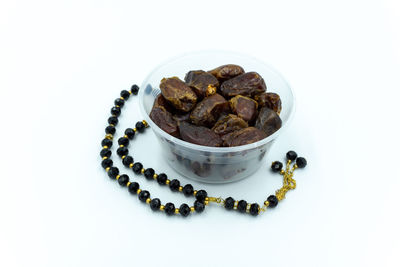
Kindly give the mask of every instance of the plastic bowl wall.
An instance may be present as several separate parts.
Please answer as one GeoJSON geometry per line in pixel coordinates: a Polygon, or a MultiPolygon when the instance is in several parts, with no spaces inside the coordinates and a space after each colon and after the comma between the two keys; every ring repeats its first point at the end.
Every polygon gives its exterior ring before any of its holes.
{"type": "Polygon", "coordinates": [[[184,176],[197,181],[209,183],[226,183],[240,180],[252,174],[264,163],[263,159],[271,148],[275,140],[287,126],[294,112],[294,97],[291,89],[287,82],[276,70],[264,63],[254,58],[233,52],[219,51],[204,51],[185,54],[174,58],[162,64],[152,71],[144,81],[139,94],[140,107],[144,117],[154,132],[161,146],[163,157],[171,167],[184,176]],[[159,128],[149,117],[154,100],[160,92],[159,85],[162,78],[167,77],[177,76],[183,80],[186,73],[191,70],[209,70],[224,64],[237,64],[243,67],[246,72],[257,71],[264,79],[267,86],[267,91],[278,93],[282,101],[282,111],[280,115],[282,122],[282,127],[272,135],[260,141],[247,145],[235,147],[209,147],[192,144],[176,138],[168,134],[159,128]]]}

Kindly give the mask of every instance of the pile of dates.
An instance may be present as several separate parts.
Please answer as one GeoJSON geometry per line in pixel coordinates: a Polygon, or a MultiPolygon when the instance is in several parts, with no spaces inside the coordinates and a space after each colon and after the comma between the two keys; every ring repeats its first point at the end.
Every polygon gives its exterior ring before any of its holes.
{"type": "Polygon", "coordinates": [[[193,70],[188,72],[182,82],[178,77],[162,78],[160,85],[161,93],[156,98],[149,117],[163,130],[173,136],[193,144],[216,147],[228,147],[245,145],[256,142],[272,134],[281,127],[282,122],[279,116],[281,109],[281,100],[278,94],[266,91],[266,85],[263,78],[257,72],[245,72],[241,66],[231,64],[221,66],[209,71],[193,70]]]}

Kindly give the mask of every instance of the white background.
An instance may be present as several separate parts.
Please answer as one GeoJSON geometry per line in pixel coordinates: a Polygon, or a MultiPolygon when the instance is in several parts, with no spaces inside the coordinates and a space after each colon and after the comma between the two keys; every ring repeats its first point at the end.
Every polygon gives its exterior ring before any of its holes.
{"type": "MultiPolygon", "coordinates": [[[[375,1],[309,1],[52,1],[0,1],[0,108],[1,114],[0,183],[0,266],[400,266],[399,197],[399,132],[400,8],[397,0],[375,1]],[[108,178],[100,167],[99,146],[111,105],[121,90],[138,83],[161,61],[181,53],[201,49],[226,49],[250,54],[273,65],[289,80],[297,96],[297,111],[292,124],[277,141],[262,168],[253,176],[241,182],[220,186],[194,184],[196,188],[203,187],[212,195],[261,202],[281,184],[280,177],[271,175],[268,168],[271,161],[282,158],[288,149],[293,149],[308,159],[309,166],[295,175],[299,184],[276,209],[255,218],[211,206],[200,216],[166,218],[165,214],[155,213],[108,178]]],[[[174,172],[160,159],[153,135],[150,131],[132,146],[135,157],[146,165],[174,176],[174,172]]],[[[141,119],[136,99],[130,99],[121,118],[119,132],[141,119]]],[[[180,203],[188,200],[178,194],[173,194],[154,183],[141,180],[144,187],[162,199],[180,203]]]]}

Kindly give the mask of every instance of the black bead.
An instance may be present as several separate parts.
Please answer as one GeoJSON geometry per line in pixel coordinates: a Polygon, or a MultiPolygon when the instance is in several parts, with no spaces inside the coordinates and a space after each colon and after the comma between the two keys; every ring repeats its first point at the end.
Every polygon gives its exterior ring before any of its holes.
{"type": "Polygon", "coordinates": [[[162,185],[165,185],[168,178],[166,174],[164,173],[162,173],[158,175],[157,178],[157,182],[162,185]]]}
{"type": "Polygon", "coordinates": [[[169,186],[172,191],[179,191],[180,184],[179,180],[175,179],[173,179],[172,181],[171,179],[169,186]]]}
{"type": "Polygon", "coordinates": [[[179,212],[183,217],[187,217],[190,213],[190,207],[186,204],[182,204],[179,208],[179,212]]]}
{"type": "Polygon", "coordinates": [[[297,157],[297,153],[294,151],[288,151],[286,155],[286,158],[289,160],[294,161],[297,157]]]}
{"type": "Polygon", "coordinates": [[[303,168],[306,167],[307,163],[306,159],[302,157],[298,157],[296,160],[296,164],[299,168],[303,168]]]}
{"type": "Polygon", "coordinates": [[[112,167],[113,165],[113,161],[111,159],[107,158],[108,159],[104,159],[101,164],[104,169],[109,168],[107,167],[112,167]]]}
{"type": "Polygon", "coordinates": [[[125,90],[122,90],[120,94],[120,96],[124,98],[125,100],[129,98],[130,94],[129,91],[125,90]]]}
{"type": "Polygon", "coordinates": [[[144,176],[148,179],[152,179],[154,174],[155,174],[155,173],[154,169],[150,168],[147,168],[144,172],[144,176]]]}
{"type": "Polygon", "coordinates": [[[118,139],[118,144],[121,145],[125,146],[129,145],[129,139],[125,137],[122,137],[118,139]]]}
{"type": "Polygon", "coordinates": [[[129,167],[134,161],[133,157],[129,156],[126,156],[122,161],[123,165],[127,167],[129,167]]]}
{"type": "Polygon", "coordinates": [[[139,185],[137,182],[131,182],[128,187],[128,191],[133,194],[137,194],[136,193],[140,186],[139,185]]]}
{"type": "Polygon", "coordinates": [[[126,155],[130,152],[129,151],[126,147],[119,147],[117,150],[117,155],[119,155],[121,157],[126,155]]]}
{"type": "Polygon", "coordinates": [[[103,157],[110,157],[112,154],[111,150],[107,149],[103,149],[100,151],[100,155],[103,159],[103,157]]]}
{"type": "Polygon", "coordinates": [[[155,198],[151,200],[150,203],[150,208],[154,211],[159,210],[160,206],[161,206],[161,202],[160,199],[156,198],[155,198]]]}
{"type": "Polygon", "coordinates": [[[203,202],[207,196],[207,192],[204,190],[199,190],[196,194],[196,199],[203,202]]]}
{"type": "Polygon", "coordinates": [[[281,162],[277,161],[276,161],[272,163],[271,168],[273,172],[280,172],[282,170],[283,164],[281,162]]]}
{"type": "Polygon", "coordinates": [[[252,203],[254,204],[251,204],[249,211],[250,214],[254,216],[258,215],[259,213],[259,205],[256,203],[252,203]]]}
{"type": "Polygon", "coordinates": [[[111,148],[113,143],[112,140],[106,138],[102,140],[101,144],[103,147],[106,146],[109,148],[111,148]]]}
{"type": "Polygon", "coordinates": [[[273,208],[277,206],[279,201],[278,200],[276,196],[274,195],[270,195],[267,199],[268,203],[269,201],[269,206],[267,207],[273,208]]]}
{"type": "Polygon", "coordinates": [[[111,167],[108,172],[108,176],[113,179],[117,178],[116,177],[119,173],[119,169],[116,167],[111,167]]]}
{"type": "Polygon", "coordinates": [[[119,185],[124,186],[126,186],[129,181],[129,176],[125,174],[124,174],[120,176],[118,180],[119,185]]]}
{"type": "Polygon", "coordinates": [[[144,190],[140,192],[138,196],[139,200],[143,202],[145,202],[147,199],[148,197],[149,199],[150,195],[149,191],[145,190],[144,190]]]}
{"type": "Polygon", "coordinates": [[[247,206],[247,202],[245,200],[241,200],[238,202],[237,209],[237,210],[243,213],[244,212],[246,212],[247,206]]]}
{"type": "Polygon", "coordinates": [[[137,174],[140,174],[143,167],[143,165],[139,162],[135,162],[137,163],[134,163],[132,170],[137,174]]]}
{"type": "Polygon", "coordinates": [[[118,118],[114,116],[112,116],[108,118],[108,123],[111,124],[115,125],[115,127],[118,123],[118,118]]]}
{"type": "Polygon", "coordinates": [[[133,140],[131,139],[133,139],[135,135],[135,131],[131,128],[127,128],[125,131],[125,135],[127,135],[129,139],[133,140]]]}
{"type": "Polygon", "coordinates": [[[234,208],[235,200],[231,197],[229,197],[225,199],[225,208],[228,210],[232,210],[234,208]]]}
{"type": "Polygon", "coordinates": [[[166,214],[169,215],[173,215],[175,212],[175,205],[172,203],[170,202],[165,204],[165,208],[164,209],[166,214]]]}
{"type": "Polygon", "coordinates": [[[114,126],[107,126],[105,129],[106,134],[111,134],[111,135],[115,134],[116,130],[114,126]]]}
{"type": "Polygon", "coordinates": [[[131,93],[135,95],[137,95],[139,91],[139,87],[135,84],[131,86],[131,93]]]}
{"type": "Polygon", "coordinates": [[[121,114],[121,110],[120,107],[118,107],[114,106],[113,108],[112,106],[111,113],[112,115],[119,116],[121,114]]]}
{"type": "Polygon", "coordinates": [[[122,107],[124,106],[125,101],[123,99],[119,98],[117,98],[114,102],[114,104],[119,106],[122,107]]]}
{"type": "Polygon", "coordinates": [[[203,202],[196,200],[194,203],[194,207],[195,211],[199,213],[203,212],[205,208],[205,204],[203,202]]]}
{"type": "Polygon", "coordinates": [[[182,191],[185,196],[189,196],[193,195],[194,189],[192,185],[191,184],[187,184],[183,187],[182,191]]]}
{"type": "Polygon", "coordinates": [[[145,129],[145,126],[143,122],[139,121],[140,122],[137,122],[135,126],[138,131],[142,133],[145,129]]]}

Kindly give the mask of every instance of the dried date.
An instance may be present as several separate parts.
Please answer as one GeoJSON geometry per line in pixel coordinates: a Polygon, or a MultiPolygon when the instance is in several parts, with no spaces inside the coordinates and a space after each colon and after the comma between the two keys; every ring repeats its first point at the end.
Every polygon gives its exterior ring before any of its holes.
{"type": "Polygon", "coordinates": [[[263,78],[259,74],[255,72],[248,72],[235,77],[222,83],[220,89],[222,93],[225,97],[232,97],[238,95],[253,97],[255,95],[260,94],[266,91],[266,85],[263,78]]]}
{"type": "Polygon", "coordinates": [[[206,163],[204,163],[202,164],[196,161],[192,163],[191,168],[195,174],[201,177],[205,177],[209,176],[209,175],[211,171],[211,165],[206,163]]]}
{"type": "Polygon", "coordinates": [[[220,118],[213,127],[212,130],[217,134],[221,136],[235,131],[244,128],[248,127],[248,125],[246,121],[245,121],[241,118],[233,114],[229,114],[220,118]]]}
{"type": "Polygon", "coordinates": [[[268,136],[264,133],[264,132],[254,127],[248,127],[228,134],[222,137],[223,142],[224,146],[230,146],[228,147],[239,146],[249,144],[256,142],[263,139],[268,136]]]}
{"type": "Polygon", "coordinates": [[[219,86],[219,81],[212,75],[211,74],[201,70],[196,70],[198,71],[190,71],[186,74],[185,79],[186,84],[189,85],[199,98],[203,98],[212,95],[216,93],[219,86]]]}
{"type": "Polygon", "coordinates": [[[172,112],[173,110],[173,109],[169,103],[163,96],[162,94],[159,94],[156,98],[153,105],[153,108],[163,108],[169,112],[172,112]]]}
{"type": "Polygon", "coordinates": [[[273,110],[279,115],[281,111],[282,107],[282,105],[281,100],[279,95],[275,93],[266,92],[259,95],[257,95],[253,98],[258,102],[260,108],[261,107],[267,107],[273,110]]]}
{"type": "Polygon", "coordinates": [[[208,128],[202,126],[198,126],[192,125],[189,123],[183,121],[179,125],[179,130],[182,140],[199,145],[205,146],[218,147],[222,145],[222,140],[218,135],[208,128]]]}
{"type": "Polygon", "coordinates": [[[177,123],[172,117],[171,113],[162,107],[153,107],[149,115],[153,122],[164,131],[173,136],[179,138],[179,130],[177,124],[177,123]]]}
{"type": "Polygon", "coordinates": [[[224,97],[218,94],[214,94],[205,98],[200,102],[196,106],[190,114],[190,118],[193,124],[201,126],[206,126],[210,127],[216,122],[217,118],[221,113],[225,112],[229,113],[229,104],[224,97]]]}
{"type": "Polygon", "coordinates": [[[258,117],[256,121],[255,127],[263,131],[268,136],[272,134],[282,127],[282,121],[277,113],[271,109],[267,107],[263,107],[260,111],[258,117]]]}
{"type": "Polygon", "coordinates": [[[229,100],[229,102],[231,110],[244,120],[250,122],[248,121],[252,121],[256,118],[257,114],[258,103],[254,100],[248,97],[243,96],[241,95],[237,95],[229,100]]]}
{"type": "Polygon", "coordinates": [[[241,67],[237,65],[233,64],[226,64],[228,65],[223,65],[216,68],[212,70],[208,71],[208,72],[214,76],[221,82],[231,79],[235,77],[244,73],[244,69],[241,67]]]}
{"type": "Polygon", "coordinates": [[[197,97],[193,90],[177,77],[170,78],[165,78],[161,80],[160,87],[163,97],[170,103],[178,110],[185,112],[190,111],[195,105],[197,101],[197,97]]]}

